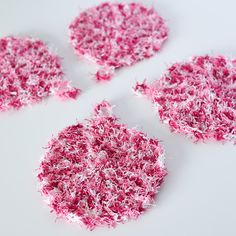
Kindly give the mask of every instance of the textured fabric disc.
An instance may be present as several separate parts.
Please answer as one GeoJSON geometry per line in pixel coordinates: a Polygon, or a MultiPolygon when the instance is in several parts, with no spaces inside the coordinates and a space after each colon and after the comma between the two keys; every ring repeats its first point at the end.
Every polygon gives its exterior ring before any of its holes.
{"type": "Polygon", "coordinates": [[[51,53],[46,45],[40,40],[30,38],[10,37],[6,37],[1,39],[0,40],[0,111],[6,111],[10,109],[18,109],[25,105],[35,103],[52,94],[55,94],[62,98],[75,98],[79,92],[79,90],[71,87],[68,85],[68,81],[63,80],[63,74],[59,57],[51,53]]]}
{"type": "Polygon", "coordinates": [[[97,73],[95,77],[99,80],[105,80],[110,79],[112,73],[115,68],[132,65],[136,62],[150,57],[161,48],[162,44],[167,38],[168,30],[163,20],[153,8],[149,9],[137,3],[124,4],[118,3],[104,3],[96,7],[91,8],[83,12],[76,17],[69,27],[70,33],[70,39],[77,55],[83,55],[96,62],[102,67],[97,73]]]}
{"type": "Polygon", "coordinates": [[[67,127],[48,143],[47,151],[40,166],[38,177],[41,184],[41,191],[46,198],[49,205],[58,216],[74,222],[80,222],[87,226],[87,228],[92,229],[97,226],[105,225],[114,227],[118,223],[123,223],[129,219],[135,219],[149,207],[154,201],[155,196],[166,174],[166,170],[164,166],[164,155],[163,150],[156,139],[149,138],[144,134],[134,129],[129,129],[126,125],[118,123],[116,117],[111,114],[111,106],[105,101],[95,107],[95,115],[84,124],[80,123],[67,127]]]}
{"type": "Polygon", "coordinates": [[[226,140],[236,142],[236,60],[233,61],[222,56],[196,56],[190,62],[176,63],[170,67],[163,77],[158,81],[149,86],[145,83],[136,85],[135,91],[143,93],[151,97],[152,101],[157,107],[161,120],[169,124],[171,130],[181,133],[183,133],[189,137],[194,138],[196,141],[201,140],[214,139],[220,141],[226,140]]]}

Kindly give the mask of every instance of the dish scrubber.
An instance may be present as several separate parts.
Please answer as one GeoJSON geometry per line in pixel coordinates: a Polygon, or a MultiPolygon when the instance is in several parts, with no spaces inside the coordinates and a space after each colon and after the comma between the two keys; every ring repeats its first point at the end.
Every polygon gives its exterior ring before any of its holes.
{"type": "Polygon", "coordinates": [[[118,123],[118,119],[112,113],[110,104],[104,101],[95,107],[93,116],[84,123],[78,123],[68,127],[63,130],[48,143],[47,151],[40,165],[38,176],[41,186],[41,192],[46,198],[48,204],[57,215],[59,217],[65,218],[69,221],[81,223],[91,230],[98,226],[103,226],[114,227],[119,223],[123,223],[130,219],[135,219],[154,203],[156,195],[167,173],[164,163],[164,151],[157,139],[149,138],[143,133],[134,129],[130,129],[124,124],[118,123]]]}

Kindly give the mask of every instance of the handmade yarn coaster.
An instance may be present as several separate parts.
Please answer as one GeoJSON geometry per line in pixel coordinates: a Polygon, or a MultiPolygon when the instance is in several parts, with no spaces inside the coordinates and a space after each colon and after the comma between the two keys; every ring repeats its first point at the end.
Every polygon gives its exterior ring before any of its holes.
{"type": "Polygon", "coordinates": [[[0,111],[6,111],[12,109],[18,109],[26,105],[36,103],[40,101],[45,97],[54,94],[64,99],[67,98],[75,98],[79,93],[79,89],[73,88],[67,83],[69,82],[63,79],[63,72],[61,66],[60,58],[51,52],[45,43],[38,39],[18,37],[6,37],[0,39],[0,111]]]}
{"type": "Polygon", "coordinates": [[[82,55],[96,62],[100,67],[96,74],[97,80],[109,80],[114,72],[115,69],[125,66],[129,66],[139,61],[152,56],[159,50],[166,39],[168,35],[168,30],[164,21],[153,8],[150,9],[138,3],[131,3],[127,4],[119,3],[111,3],[107,2],[95,7],[89,9],[79,14],[69,26],[70,38],[72,44],[77,55],[82,55]]]}
{"type": "Polygon", "coordinates": [[[49,205],[58,217],[66,218],[67,220],[81,223],[91,230],[98,226],[105,226],[114,227],[118,223],[123,223],[130,219],[135,219],[154,203],[156,195],[160,187],[167,172],[164,166],[164,152],[157,139],[149,138],[143,133],[133,129],[129,129],[126,125],[119,123],[117,118],[112,114],[110,104],[104,101],[96,106],[94,110],[94,115],[84,123],[78,123],[68,127],[63,130],[48,143],[47,151],[40,165],[38,176],[41,186],[41,192],[46,198],[49,205]]]}
{"type": "Polygon", "coordinates": [[[223,56],[210,56],[197,56],[187,62],[175,63],[170,67],[161,79],[150,85],[146,83],[137,83],[134,89],[135,92],[147,95],[156,106],[161,120],[169,125],[172,131],[182,133],[196,141],[212,139],[219,141],[232,141],[236,144],[236,60],[231,60],[223,56]]]}

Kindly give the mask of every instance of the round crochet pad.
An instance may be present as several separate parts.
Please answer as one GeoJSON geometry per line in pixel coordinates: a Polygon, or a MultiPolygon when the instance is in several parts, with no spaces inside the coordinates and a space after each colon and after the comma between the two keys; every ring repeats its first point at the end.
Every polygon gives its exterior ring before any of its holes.
{"type": "Polygon", "coordinates": [[[164,21],[153,8],[149,9],[140,4],[136,3],[125,4],[119,3],[104,3],[96,7],[91,8],[79,14],[69,26],[70,34],[70,39],[75,51],[79,55],[83,55],[88,58],[93,60],[101,66],[100,70],[96,74],[96,78],[99,80],[106,80],[110,79],[111,75],[114,71],[114,69],[125,66],[129,66],[139,61],[150,57],[160,49],[163,43],[167,38],[168,31],[164,21]]]}
{"type": "Polygon", "coordinates": [[[221,56],[196,56],[190,62],[177,63],[173,64],[167,71],[163,77],[158,81],[149,86],[145,83],[136,85],[135,90],[149,96],[158,109],[159,115],[161,120],[168,124],[173,131],[182,133],[196,140],[201,140],[214,139],[218,141],[231,141],[236,142],[236,61],[231,60],[221,56]]]}
{"type": "Polygon", "coordinates": [[[63,98],[75,98],[79,92],[79,90],[71,87],[68,85],[68,81],[63,80],[63,74],[61,66],[60,58],[56,55],[50,52],[47,46],[40,40],[31,38],[9,37],[0,39],[0,111],[6,111],[12,109],[18,109],[23,106],[41,101],[45,97],[55,94],[63,98]]]}
{"type": "Polygon", "coordinates": [[[40,166],[38,177],[41,184],[41,191],[46,198],[49,205],[58,216],[65,218],[70,221],[83,223],[89,229],[95,228],[96,226],[105,225],[114,227],[118,223],[123,223],[129,219],[135,219],[149,207],[154,201],[155,196],[163,181],[166,171],[164,164],[164,155],[163,150],[156,139],[149,138],[142,133],[134,129],[129,129],[126,125],[118,123],[116,117],[111,114],[111,106],[105,101],[95,107],[95,115],[84,124],[80,123],[67,127],[48,143],[47,151],[40,166]]]}

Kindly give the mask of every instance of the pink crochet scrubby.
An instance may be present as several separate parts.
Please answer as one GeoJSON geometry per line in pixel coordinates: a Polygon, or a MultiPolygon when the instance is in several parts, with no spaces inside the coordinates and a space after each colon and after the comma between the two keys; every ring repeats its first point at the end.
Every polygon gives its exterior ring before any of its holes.
{"type": "Polygon", "coordinates": [[[201,140],[214,139],[218,141],[232,141],[236,144],[236,60],[231,60],[221,56],[196,56],[190,62],[176,63],[171,66],[162,78],[149,86],[145,82],[141,84],[136,84],[134,91],[144,94],[151,98],[152,102],[157,106],[159,114],[161,120],[169,124],[172,131],[183,133],[189,137],[194,138],[196,141],[201,140]]]}
{"type": "Polygon", "coordinates": [[[83,12],[73,21],[69,27],[70,33],[70,38],[76,54],[85,56],[93,60],[101,66],[100,70],[96,74],[97,80],[109,80],[115,69],[125,66],[129,66],[139,61],[150,57],[160,49],[163,43],[167,38],[168,31],[163,19],[161,18],[153,8],[149,9],[137,3],[124,4],[118,3],[104,3],[96,7],[91,8],[83,12]]]}
{"type": "Polygon", "coordinates": [[[49,205],[58,216],[65,218],[70,221],[83,223],[87,228],[91,230],[98,226],[106,225],[113,228],[117,223],[123,223],[129,219],[135,219],[149,207],[154,201],[155,196],[166,174],[166,170],[164,166],[164,155],[163,150],[156,139],[149,138],[142,133],[134,129],[129,129],[126,125],[118,123],[116,117],[111,114],[111,106],[105,101],[95,107],[95,113],[91,119],[87,120],[86,124],[79,123],[68,127],[61,131],[57,137],[52,139],[48,145],[47,151],[40,166],[38,177],[41,184],[41,191],[48,201],[49,205]]]}
{"type": "Polygon", "coordinates": [[[54,94],[62,98],[75,98],[79,92],[79,90],[71,87],[68,85],[68,81],[63,80],[63,73],[62,71],[59,57],[51,53],[46,45],[40,40],[30,38],[10,37],[7,37],[0,39],[0,111],[6,111],[13,108],[18,109],[23,106],[41,101],[45,97],[54,94]]]}

